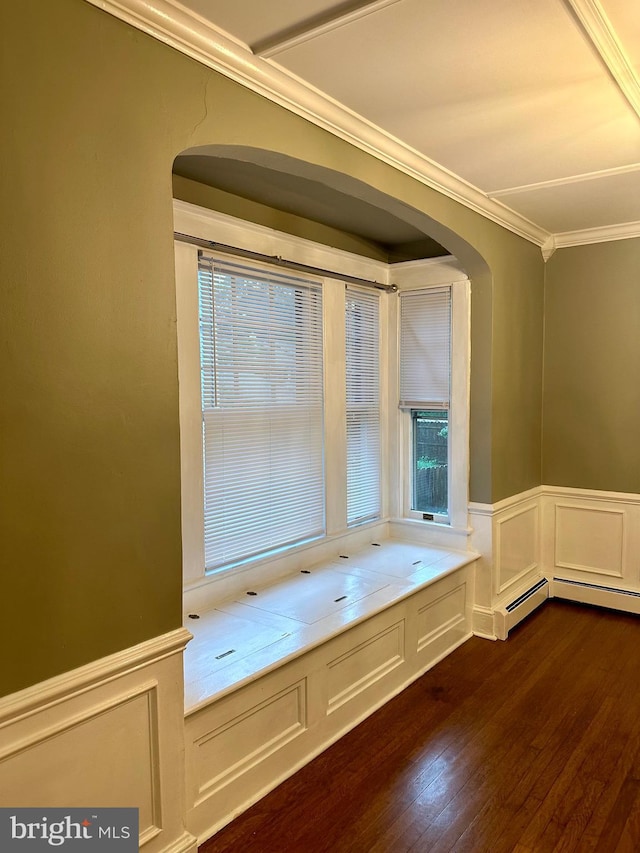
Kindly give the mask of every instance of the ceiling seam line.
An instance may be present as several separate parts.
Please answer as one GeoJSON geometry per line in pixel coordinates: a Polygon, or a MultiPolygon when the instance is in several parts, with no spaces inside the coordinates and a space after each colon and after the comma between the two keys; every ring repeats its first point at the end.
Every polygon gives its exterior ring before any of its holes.
{"type": "Polygon", "coordinates": [[[333,30],[339,28],[381,9],[399,2],[399,0],[365,0],[367,1],[353,8],[333,14],[329,14],[324,17],[320,15],[308,21],[306,26],[302,24],[298,27],[293,26],[277,35],[262,39],[250,46],[251,51],[257,56],[267,59],[283,51],[296,46],[333,30]]]}
{"type": "Polygon", "coordinates": [[[640,172],[640,163],[639,163],[614,168],[568,176],[563,178],[559,178],[542,181],[524,185],[515,186],[487,192],[488,197],[493,198],[498,198],[504,195],[550,188],[588,181],[602,179],[640,172]]]}

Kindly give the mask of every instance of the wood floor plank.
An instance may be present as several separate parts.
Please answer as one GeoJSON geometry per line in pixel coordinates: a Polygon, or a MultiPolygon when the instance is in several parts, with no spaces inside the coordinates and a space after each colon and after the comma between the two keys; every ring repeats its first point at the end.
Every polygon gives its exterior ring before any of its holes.
{"type": "Polygon", "coordinates": [[[199,848],[202,853],[404,853],[545,853],[640,851],[640,690],[640,618],[552,600],[513,631],[507,641],[495,643],[474,638],[199,848]]]}

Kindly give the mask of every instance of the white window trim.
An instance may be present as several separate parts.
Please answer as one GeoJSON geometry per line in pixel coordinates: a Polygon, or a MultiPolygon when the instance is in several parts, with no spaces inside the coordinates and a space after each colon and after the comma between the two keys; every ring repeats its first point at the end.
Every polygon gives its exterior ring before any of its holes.
{"type": "MultiPolygon", "coordinates": [[[[402,293],[451,284],[452,291],[451,368],[451,397],[449,411],[449,516],[446,524],[436,519],[432,522],[422,520],[422,514],[411,510],[412,464],[411,412],[397,410],[398,443],[395,490],[396,494],[396,512],[399,520],[417,524],[433,526],[439,529],[448,528],[453,532],[467,532],[469,473],[469,404],[470,360],[470,283],[466,274],[454,259],[437,258],[396,264],[391,267],[391,277],[402,293]]],[[[400,336],[398,327],[396,348],[398,365],[400,336]]]]}
{"type": "MultiPolygon", "coordinates": [[[[345,283],[329,277],[323,279],[323,324],[325,371],[325,446],[326,536],[321,542],[293,547],[277,557],[253,561],[250,565],[205,575],[202,449],[202,424],[197,279],[198,246],[176,241],[175,249],[182,490],[183,582],[186,590],[214,583],[225,597],[238,586],[233,577],[242,576],[244,586],[256,571],[256,582],[285,574],[302,561],[307,565],[326,558],[327,548],[346,535],[357,538],[346,524],[346,380],[343,367],[345,339],[344,317],[345,305],[345,283]]],[[[265,254],[281,256],[288,259],[383,283],[388,281],[389,265],[315,243],[176,200],[174,204],[174,228],[176,232],[265,254]]],[[[396,299],[380,292],[380,341],[387,339],[387,306],[396,299]]],[[[383,514],[379,521],[363,524],[358,535],[362,537],[385,524],[386,520],[383,514]]],[[[382,410],[382,440],[385,440],[388,415],[386,397],[382,410]]],[[[388,366],[381,363],[381,390],[388,385],[388,366]]],[[[386,454],[383,454],[382,484],[386,482],[386,454]]],[[[382,514],[388,505],[383,501],[382,514]]]]}
{"type": "MultiPolygon", "coordinates": [[[[451,431],[457,430],[450,480],[453,491],[450,525],[405,519],[402,513],[402,424],[398,406],[398,297],[380,292],[381,500],[381,520],[352,528],[346,527],[346,409],[344,369],[325,370],[326,537],[319,542],[295,547],[278,556],[212,575],[205,575],[200,364],[197,279],[197,245],[175,242],[182,493],[183,570],[186,611],[196,604],[208,607],[255,584],[263,584],[336,555],[340,547],[361,547],[378,537],[403,535],[394,523],[416,525],[414,532],[405,534],[417,540],[439,544],[442,532],[463,534],[454,547],[466,549],[469,457],[468,450],[469,346],[469,280],[454,259],[441,258],[390,265],[302,239],[180,201],[174,200],[174,228],[176,232],[295,261],[383,283],[395,282],[401,290],[455,283],[452,339],[458,357],[452,365],[452,404],[459,399],[451,431]]],[[[344,283],[336,279],[323,279],[325,365],[335,364],[344,348],[344,283]]]]}

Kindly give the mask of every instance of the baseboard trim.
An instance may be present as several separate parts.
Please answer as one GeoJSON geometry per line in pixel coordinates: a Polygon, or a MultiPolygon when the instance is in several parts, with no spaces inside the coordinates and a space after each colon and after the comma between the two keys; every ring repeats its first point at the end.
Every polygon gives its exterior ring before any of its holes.
{"type": "Polygon", "coordinates": [[[492,609],[479,606],[474,606],[472,612],[472,623],[474,636],[496,641],[498,638],[494,629],[494,612],[492,609]]]}
{"type": "Polygon", "coordinates": [[[194,836],[187,832],[185,832],[181,837],[177,839],[167,847],[162,849],[162,853],[197,853],[198,847],[198,840],[194,836]]]}

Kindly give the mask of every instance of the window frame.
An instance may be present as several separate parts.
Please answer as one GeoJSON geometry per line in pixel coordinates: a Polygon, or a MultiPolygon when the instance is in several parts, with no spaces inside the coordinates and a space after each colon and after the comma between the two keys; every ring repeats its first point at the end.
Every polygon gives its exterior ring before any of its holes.
{"type": "MultiPolygon", "coordinates": [[[[454,258],[439,258],[394,265],[391,276],[402,292],[418,291],[446,286],[451,288],[451,350],[448,446],[448,496],[449,504],[447,517],[435,515],[432,521],[424,519],[423,512],[412,510],[413,456],[412,408],[397,409],[398,435],[396,492],[399,518],[407,523],[456,532],[468,533],[469,455],[470,322],[470,280],[454,258]]],[[[401,336],[401,317],[398,309],[397,324],[397,361],[399,372],[401,336]]],[[[397,399],[399,400],[399,379],[397,399]]]]}
{"type": "MultiPolygon", "coordinates": [[[[334,542],[353,533],[346,520],[346,465],[345,282],[336,277],[322,279],[325,422],[325,508],[326,530],[324,537],[286,549],[281,553],[261,556],[245,564],[212,572],[205,572],[202,443],[202,423],[197,273],[198,267],[198,246],[176,240],[175,251],[182,492],[183,576],[186,608],[189,598],[207,604],[250,583],[266,583],[297,567],[317,562],[334,542]]],[[[174,200],[174,228],[176,232],[200,239],[231,245],[254,252],[281,256],[296,261],[383,283],[388,280],[388,264],[317,244],[184,202],[174,200]]],[[[357,527],[358,535],[382,536],[388,516],[388,502],[385,497],[387,464],[386,448],[389,415],[384,388],[388,387],[389,367],[381,360],[380,371],[382,468],[381,475],[382,507],[379,519],[365,522],[357,527]]],[[[389,303],[395,296],[374,290],[380,300],[380,349],[388,338],[389,303]]]]}
{"type": "MultiPolygon", "coordinates": [[[[348,419],[350,410],[358,409],[363,412],[374,410],[377,414],[377,437],[378,446],[376,475],[371,479],[375,482],[377,478],[376,512],[349,520],[349,461],[348,457],[349,447],[348,421],[346,425],[347,437],[345,479],[347,494],[347,527],[352,528],[374,521],[379,521],[382,515],[383,499],[382,491],[383,473],[383,427],[381,414],[383,405],[381,375],[382,352],[381,347],[381,307],[379,297],[374,315],[375,315],[375,334],[371,334],[372,329],[365,329],[365,335],[369,337],[369,350],[372,343],[376,369],[375,374],[376,385],[374,393],[375,400],[370,400],[357,406],[350,398],[348,389],[349,383],[349,361],[348,340],[345,341],[345,376],[346,388],[345,395],[346,417],[348,419]]],[[[348,322],[348,312],[347,303],[351,300],[355,301],[363,295],[365,304],[376,296],[371,290],[352,284],[345,287],[345,307],[344,311],[345,335],[348,322]]],[[[366,425],[367,421],[359,420],[360,426],[366,425]]],[[[370,386],[366,394],[372,393],[370,386]]]]}
{"type": "Polygon", "coordinates": [[[400,290],[454,284],[453,339],[456,356],[452,365],[452,379],[462,401],[456,408],[456,443],[450,474],[450,489],[455,493],[449,525],[403,517],[403,467],[407,446],[403,434],[403,419],[398,409],[399,301],[397,294],[377,291],[380,302],[380,322],[381,508],[380,519],[348,528],[346,521],[346,465],[345,284],[339,277],[323,279],[323,318],[325,381],[325,457],[326,533],[324,538],[236,568],[205,575],[204,566],[204,514],[202,460],[202,424],[197,273],[197,245],[175,241],[176,298],[182,498],[184,612],[209,607],[254,586],[267,584],[295,571],[331,557],[350,547],[359,547],[378,538],[406,536],[422,542],[465,550],[468,542],[469,384],[470,281],[453,257],[389,264],[325,246],[175,199],[174,204],[174,231],[207,241],[214,241],[375,281],[396,284],[400,290]]]}
{"type": "MultiPolygon", "coordinates": [[[[326,509],[324,463],[324,368],[322,282],[316,277],[281,272],[271,266],[253,261],[245,262],[204,251],[198,271],[211,271],[209,285],[199,285],[200,291],[210,292],[210,310],[203,315],[203,299],[200,300],[200,322],[213,322],[206,369],[201,362],[203,441],[205,450],[203,464],[205,516],[205,574],[209,575],[230,570],[324,537],[326,533],[326,509]],[[238,484],[245,488],[261,477],[246,460],[254,451],[248,445],[239,453],[235,438],[245,426],[249,432],[253,429],[258,447],[266,451],[266,455],[257,457],[266,476],[264,487],[268,492],[273,486],[269,457],[273,452],[290,463],[296,456],[279,441],[271,441],[272,429],[262,429],[280,418],[280,427],[304,442],[304,457],[299,453],[296,479],[284,493],[287,512],[277,512],[272,502],[272,522],[276,530],[284,531],[296,518],[301,523],[300,535],[293,539],[281,538],[268,545],[270,534],[265,526],[263,512],[269,512],[269,501],[244,507],[244,501],[229,501],[231,525],[221,524],[221,516],[214,506],[208,507],[208,492],[219,490],[229,461],[233,462],[235,475],[231,478],[230,491],[238,484]],[[250,331],[249,337],[267,341],[271,348],[276,340],[285,345],[291,334],[304,345],[304,374],[294,373],[294,385],[285,382],[286,399],[273,399],[274,384],[283,367],[268,353],[265,362],[250,361],[251,369],[247,372],[246,349],[236,344],[250,331]],[[275,292],[292,291],[305,307],[304,315],[292,323],[282,303],[274,318],[270,313],[275,292]],[[220,549],[229,549],[228,559],[216,561],[207,542],[207,530],[212,524],[219,531],[214,535],[220,549]],[[237,423],[231,432],[230,461],[225,452],[226,442],[215,442],[210,437],[217,431],[225,433],[225,422],[237,423]],[[282,411],[296,412],[304,419],[317,410],[312,428],[308,422],[306,429],[288,418],[281,420],[282,411]],[[207,474],[207,461],[215,455],[220,476],[217,482],[207,474]],[[302,469],[310,455],[314,462],[312,479],[307,483],[302,469]],[[230,279],[227,301],[215,285],[222,279],[230,279]],[[258,283],[259,287],[249,286],[240,310],[237,304],[245,282],[258,283]],[[311,409],[297,401],[300,392],[306,400],[311,391],[313,402],[311,409]],[[253,552],[245,546],[251,541],[265,545],[253,552]],[[249,382],[242,393],[236,386],[239,381],[249,382]],[[308,367],[313,369],[311,385],[306,382],[308,367]],[[275,326],[264,322],[267,315],[277,322],[275,326]],[[317,440],[310,444],[307,439],[312,432],[317,440]],[[263,311],[265,301],[270,303],[267,313],[263,311]],[[312,490],[299,489],[306,483],[312,490]]],[[[275,477],[276,492],[280,492],[282,481],[275,477]]]]}

